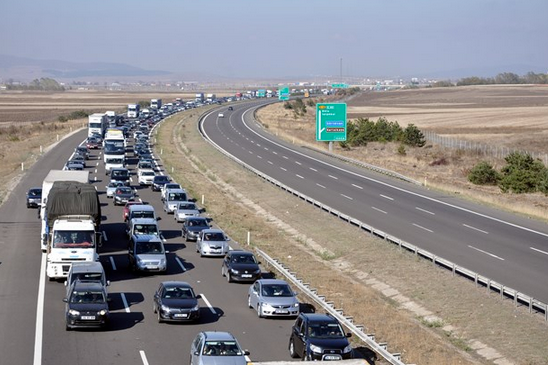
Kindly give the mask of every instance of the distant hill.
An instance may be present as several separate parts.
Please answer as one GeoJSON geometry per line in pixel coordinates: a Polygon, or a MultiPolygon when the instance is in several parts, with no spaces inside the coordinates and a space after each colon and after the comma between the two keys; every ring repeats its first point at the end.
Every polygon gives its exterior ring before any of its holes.
{"type": "Polygon", "coordinates": [[[172,73],[159,70],[147,70],[125,64],[96,62],[84,63],[71,62],[56,60],[42,60],[11,56],[0,54],[0,78],[5,79],[12,79],[22,81],[29,81],[37,78],[50,77],[61,80],[71,80],[81,78],[104,78],[127,77],[166,76],[172,73]]]}

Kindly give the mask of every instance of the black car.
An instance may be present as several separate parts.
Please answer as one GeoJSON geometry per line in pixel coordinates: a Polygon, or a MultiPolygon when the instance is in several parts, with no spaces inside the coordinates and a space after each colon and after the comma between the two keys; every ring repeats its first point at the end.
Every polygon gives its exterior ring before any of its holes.
{"type": "Polygon", "coordinates": [[[115,206],[118,205],[123,205],[126,203],[135,199],[135,193],[133,189],[131,187],[123,186],[124,187],[119,187],[114,191],[113,198],[113,203],[115,206]]]}
{"type": "Polygon", "coordinates": [[[182,233],[182,237],[185,238],[185,241],[196,241],[198,237],[200,232],[204,229],[210,228],[209,222],[207,218],[203,217],[188,217],[183,220],[182,233]]]}
{"type": "Polygon", "coordinates": [[[226,277],[228,282],[237,281],[253,282],[261,277],[261,270],[259,266],[260,262],[257,261],[253,253],[241,250],[234,250],[228,252],[223,261],[221,271],[222,275],[226,277]]]}
{"type": "Polygon", "coordinates": [[[35,207],[39,207],[41,202],[42,190],[42,188],[30,188],[26,195],[26,204],[27,208],[35,207]]]}
{"type": "Polygon", "coordinates": [[[170,180],[168,176],[164,175],[155,175],[152,182],[151,189],[154,191],[160,191],[163,185],[170,182],[170,180]]]}
{"type": "Polygon", "coordinates": [[[289,353],[292,358],[300,357],[304,360],[314,361],[315,360],[337,360],[350,359],[353,357],[352,348],[348,339],[352,333],[345,333],[342,327],[336,318],[329,314],[304,313],[300,313],[293,326],[289,344],[289,353]]]}
{"type": "Polygon", "coordinates": [[[197,321],[200,317],[200,308],[198,302],[202,295],[195,294],[192,288],[188,283],[180,281],[167,281],[161,283],[154,295],[153,300],[153,310],[157,315],[158,322],[169,321],[179,322],[182,321],[197,321]]]}
{"type": "Polygon", "coordinates": [[[109,312],[107,296],[105,286],[99,282],[81,281],[75,281],[69,291],[67,297],[63,300],[66,304],[65,308],[66,330],[70,330],[74,328],[86,328],[93,327],[104,328],[108,326],[109,318],[109,312]]]}

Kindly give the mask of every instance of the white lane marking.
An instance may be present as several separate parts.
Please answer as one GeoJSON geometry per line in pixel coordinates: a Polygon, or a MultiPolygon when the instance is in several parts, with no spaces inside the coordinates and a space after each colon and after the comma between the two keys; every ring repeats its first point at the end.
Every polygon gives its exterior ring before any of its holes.
{"type": "MultiPolygon", "coordinates": [[[[96,166],[99,166],[99,162],[96,162],[96,166]]],[[[97,170],[94,171],[97,172],[97,170]]]]}
{"type": "Polygon", "coordinates": [[[388,196],[381,194],[380,195],[380,196],[386,199],[393,201],[394,199],[388,196]]]}
{"type": "Polygon", "coordinates": [[[304,179],[304,177],[300,175],[296,174],[297,177],[303,179],[304,179]]]}
{"type": "Polygon", "coordinates": [[[102,231],[103,240],[108,242],[108,238],[106,232],[104,231],[102,231]]]}
{"type": "Polygon", "coordinates": [[[40,267],[39,285],[37,299],[36,317],[35,334],[34,352],[33,365],[41,365],[42,361],[43,328],[44,305],[45,293],[46,260],[46,254],[42,252],[41,269],[40,267]]]}
{"type": "Polygon", "coordinates": [[[249,152],[248,150],[249,154],[253,154],[253,153],[250,149],[249,152]]]}
{"type": "Polygon", "coordinates": [[[277,155],[278,153],[275,151],[273,151],[273,154],[277,155]]]}
{"type": "Polygon", "coordinates": [[[176,260],[179,265],[180,266],[182,270],[186,272],[186,269],[181,260],[177,257],[176,256],[176,260]]]}
{"type": "Polygon", "coordinates": [[[295,161],[296,164],[301,165],[303,164],[298,161],[295,161]]]}
{"type": "Polygon", "coordinates": [[[280,167],[281,170],[286,171],[287,171],[287,169],[282,167],[280,167]]]}
{"type": "Polygon", "coordinates": [[[270,161],[266,161],[270,164],[272,165],[274,164],[270,161]]]}
{"type": "Polygon", "coordinates": [[[109,259],[110,262],[113,270],[116,271],[117,269],[116,264],[115,266],[115,262],[112,256],[110,256],[109,259]]]}
{"type": "Polygon", "coordinates": [[[413,226],[415,226],[419,228],[429,232],[432,233],[433,233],[433,231],[424,227],[413,223],[413,226]]]}
{"type": "Polygon", "coordinates": [[[506,260],[498,256],[488,252],[475,247],[470,245],[467,246],[469,247],[480,252],[502,261],[506,260]]]}
{"type": "Polygon", "coordinates": [[[127,301],[124,293],[120,293],[120,295],[122,299],[125,309],[126,313],[130,313],[131,312],[127,301]]]}
{"type": "Polygon", "coordinates": [[[133,180],[131,176],[129,180],[131,180],[129,181],[133,183],[133,180]]]}
{"type": "Polygon", "coordinates": [[[415,209],[431,215],[435,215],[435,213],[429,211],[418,207],[415,207],[415,209]]]}
{"type": "Polygon", "coordinates": [[[363,191],[363,187],[360,186],[355,184],[352,184],[352,186],[357,187],[355,188],[362,189],[363,191]]]}
{"type": "Polygon", "coordinates": [[[315,184],[320,187],[325,189],[326,187],[317,183],[315,184]]]}
{"type": "Polygon", "coordinates": [[[341,196],[349,200],[353,200],[353,198],[349,196],[342,194],[340,194],[341,196]]]}
{"type": "Polygon", "coordinates": [[[319,171],[317,169],[310,167],[309,169],[316,172],[319,171]]]}
{"type": "Polygon", "coordinates": [[[251,358],[250,360],[249,356],[245,355],[244,357],[247,363],[252,363],[251,358]]]}
{"type": "Polygon", "coordinates": [[[530,247],[530,249],[546,255],[548,255],[548,252],[534,248],[535,247],[530,247]]]}
{"type": "Polygon", "coordinates": [[[144,351],[142,350],[139,351],[141,358],[141,359],[143,363],[143,365],[149,365],[147,358],[144,351]]]}
{"type": "Polygon", "coordinates": [[[387,212],[373,206],[371,208],[375,210],[384,214],[387,214],[387,212]]]}
{"type": "Polygon", "coordinates": [[[256,156],[260,159],[262,159],[262,156],[258,155],[256,156]]]}
{"type": "Polygon", "coordinates": [[[99,170],[95,169],[94,172],[94,174],[97,174],[97,171],[99,170]]]}
{"type": "Polygon", "coordinates": [[[330,176],[330,178],[338,180],[338,177],[332,175],[328,175],[329,178],[330,176]]]}
{"type": "Polygon", "coordinates": [[[503,224],[529,232],[543,236],[548,238],[548,233],[541,232],[506,221],[465,208],[430,197],[395,186],[388,183],[353,172],[318,159],[292,149],[270,140],[253,130],[245,121],[245,115],[254,109],[249,109],[243,113],[241,118],[244,125],[249,130],[265,140],[281,148],[289,151],[304,158],[306,158],[349,174],[393,189],[399,191],[434,202],[462,211],[482,217],[503,224]]]}
{"type": "Polygon", "coordinates": [[[488,232],[474,227],[472,226],[466,225],[468,224],[463,224],[463,226],[476,231],[486,234],[488,234],[488,232]]]}
{"type": "Polygon", "coordinates": [[[286,156],[281,156],[285,159],[290,159],[286,156]]]}
{"type": "Polygon", "coordinates": [[[216,315],[217,313],[213,307],[211,305],[203,293],[202,292],[201,297],[204,301],[212,313],[216,315]]]}

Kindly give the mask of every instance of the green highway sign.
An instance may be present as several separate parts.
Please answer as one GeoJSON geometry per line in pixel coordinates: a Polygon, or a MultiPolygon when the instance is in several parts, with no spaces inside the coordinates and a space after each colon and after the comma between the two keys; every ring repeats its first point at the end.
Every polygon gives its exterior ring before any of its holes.
{"type": "Polygon", "coordinates": [[[347,121],[347,108],[346,103],[320,103],[316,105],[316,141],[346,141],[347,121]]]}
{"type": "Polygon", "coordinates": [[[284,88],[280,88],[278,91],[279,100],[289,100],[290,96],[289,88],[287,87],[282,87],[284,88]]]}
{"type": "Polygon", "coordinates": [[[335,88],[348,88],[349,86],[348,84],[344,83],[335,83],[330,85],[332,86],[330,87],[335,88]]]}
{"type": "Polygon", "coordinates": [[[266,90],[262,89],[258,89],[260,90],[257,90],[257,97],[262,98],[266,96],[266,90]]]}

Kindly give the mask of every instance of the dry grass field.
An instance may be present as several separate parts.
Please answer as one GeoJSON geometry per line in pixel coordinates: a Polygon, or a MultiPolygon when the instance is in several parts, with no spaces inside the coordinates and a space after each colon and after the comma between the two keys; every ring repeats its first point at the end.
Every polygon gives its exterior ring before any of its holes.
{"type": "MultiPolygon", "coordinates": [[[[443,88],[381,92],[365,92],[348,101],[348,119],[362,117],[375,121],[381,116],[405,126],[412,123],[424,131],[431,131],[442,136],[538,153],[548,153],[546,141],[548,134],[548,86],[480,86],[476,87],[443,88]]],[[[480,155],[470,150],[445,148],[429,142],[424,148],[407,148],[405,156],[398,153],[399,144],[387,143],[371,143],[366,147],[344,150],[334,143],[335,153],[398,172],[435,188],[543,219],[548,219],[548,198],[540,194],[526,194],[520,195],[504,194],[496,187],[472,185],[466,178],[468,171],[478,162],[485,159],[498,169],[505,164],[504,159],[480,155]]],[[[283,108],[279,103],[259,110],[258,117],[271,132],[296,143],[326,150],[327,144],[315,141],[315,108],[308,106],[306,116],[294,117],[291,111],[283,108]]]]}

